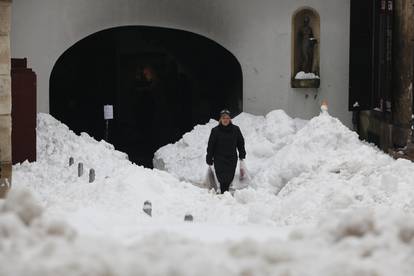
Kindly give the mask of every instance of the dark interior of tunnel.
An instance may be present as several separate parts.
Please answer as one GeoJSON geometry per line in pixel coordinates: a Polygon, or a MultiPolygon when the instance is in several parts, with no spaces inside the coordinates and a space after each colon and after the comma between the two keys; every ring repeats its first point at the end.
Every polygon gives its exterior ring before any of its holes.
{"type": "Polygon", "coordinates": [[[109,121],[109,135],[107,139],[116,149],[127,153],[130,160],[137,164],[152,168],[152,160],[154,152],[163,145],[177,141],[186,132],[190,131],[194,125],[206,123],[212,118],[216,119],[220,110],[227,107],[235,116],[242,111],[242,72],[239,62],[230,52],[212,40],[196,34],[179,30],[155,27],[136,26],[114,28],[98,32],[87,37],[78,42],[62,54],[54,66],[50,79],[50,113],[56,118],[66,124],[76,133],[86,132],[97,140],[106,139],[106,132],[103,105],[113,105],[114,119],[109,121]]]}

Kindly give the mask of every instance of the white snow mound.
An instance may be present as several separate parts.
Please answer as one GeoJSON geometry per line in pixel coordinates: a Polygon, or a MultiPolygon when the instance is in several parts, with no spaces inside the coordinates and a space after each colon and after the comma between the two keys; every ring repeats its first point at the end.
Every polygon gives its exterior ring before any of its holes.
{"type": "Polygon", "coordinates": [[[414,260],[412,252],[414,237],[413,213],[414,207],[414,164],[405,160],[394,160],[369,144],[359,141],[358,137],[338,120],[325,113],[308,121],[293,119],[280,110],[275,110],[263,117],[242,113],[232,121],[240,126],[246,141],[247,163],[251,176],[251,187],[230,194],[216,195],[193,185],[201,183],[205,174],[205,154],[208,135],[217,122],[213,120],[206,124],[197,126],[176,143],[161,148],[156,154],[156,164],[166,171],[145,169],[128,161],[125,154],[117,151],[109,143],[96,141],[86,134],[78,136],[48,114],[38,114],[38,161],[33,163],[24,162],[13,167],[13,188],[6,200],[0,200],[0,275],[268,275],[412,275],[414,260]],[[143,204],[147,199],[153,203],[152,218],[142,211],[143,204]],[[87,172],[91,167],[96,170],[96,181],[89,184],[87,172]],[[84,162],[85,175],[77,177],[77,162],[84,162]],[[187,212],[194,216],[194,223],[187,223],[182,220],[187,212]],[[75,165],[68,166],[69,157],[74,157],[75,165]]]}

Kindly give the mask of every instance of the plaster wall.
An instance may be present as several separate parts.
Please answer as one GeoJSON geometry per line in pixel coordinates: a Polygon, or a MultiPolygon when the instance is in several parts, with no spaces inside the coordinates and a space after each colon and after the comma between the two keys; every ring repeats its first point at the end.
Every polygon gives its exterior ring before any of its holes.
{"type": "Polygon", "coordinates": [[[49,112],[49,77],[55,63],[61,54],[79,40],[91,34],[108,28],[129,25],[142,25],[174,28],[193,32],[207,37],[219,43],[233,53],[241,64],[243,72],[243,109],[247,112],[262,115],[273,109],[284,109],[289,115],[306,119],[318,114],[321,101],[325,99],[329,102],[330,113],[343,121],[346,125],[351,126],[351,114],[347,111],[348,90],[350,0],[199,0],[116,0],[17,0],[13,1],[11,44],[13,57],[28,57],[29,64],[38,75],[38,111],[49,112]],[[320,14],[320,63],[321,85],[319,89],[296,89],[290,87],[291,69],[291,52],[292,16],[297,9],[304,6],[312,7],[320,14]]]}

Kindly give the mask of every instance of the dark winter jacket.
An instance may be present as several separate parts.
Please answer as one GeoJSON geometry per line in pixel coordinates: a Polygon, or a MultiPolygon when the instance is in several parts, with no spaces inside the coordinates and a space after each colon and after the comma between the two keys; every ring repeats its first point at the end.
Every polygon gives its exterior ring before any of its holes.
{"type": "Polygon", "coordinates": [[[233,180],[236,166],[237,166],[237,153],[236,149],[238,150],[240,159],[245,159],[246,155],[244,144],[244,139],[239,127],[231,123],[227,126],[220,124],[212,129],[211,132],[208,143],[206,161],[208,165],[214,165],[217,176],[220,183],[229,183],[233,180]]]}

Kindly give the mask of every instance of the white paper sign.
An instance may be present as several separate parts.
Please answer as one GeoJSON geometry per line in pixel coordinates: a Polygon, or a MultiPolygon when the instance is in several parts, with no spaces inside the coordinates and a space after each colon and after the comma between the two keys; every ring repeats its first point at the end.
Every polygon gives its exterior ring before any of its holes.
{"type": "Polygon", "coordinates": [[[107,120],[113,119],[113,105],[104,105],[104,119],[107,120]]]}

